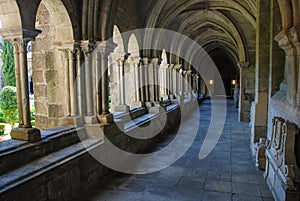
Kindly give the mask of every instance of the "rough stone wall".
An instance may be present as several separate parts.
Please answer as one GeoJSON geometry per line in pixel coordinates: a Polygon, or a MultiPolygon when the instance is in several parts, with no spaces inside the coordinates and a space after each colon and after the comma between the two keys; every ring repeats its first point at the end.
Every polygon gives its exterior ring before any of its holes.
{"type": "Polygon", "coordinates": [[[41,3],[38,13],[36,28],[42,30],[42,33],[38,36],[33,44],[33,77],[35,96],[36,118],[36,126],[41,129],[56,127],[58,124],[58,118],[65,116],[65,93],[66,89],[64,84],[65,80],[64,57],[63,52],[55,48],[53,44],[56,37],[56,30],[50,14],[45,6],[41,3]]]}

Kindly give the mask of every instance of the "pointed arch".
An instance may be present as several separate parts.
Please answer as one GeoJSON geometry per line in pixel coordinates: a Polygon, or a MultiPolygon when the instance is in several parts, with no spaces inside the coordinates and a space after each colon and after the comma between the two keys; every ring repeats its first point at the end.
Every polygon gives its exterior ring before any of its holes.
{"type": "Polygon", "coordinates": [[[130,39],[129,37],[128,48],[128,53],[130,53],[132,58],[136,58],[140,56],[139,51],[140,53],[140,49],[138,41],[136,36],[134,35],[136,34],[131,34],[130,39]]]}

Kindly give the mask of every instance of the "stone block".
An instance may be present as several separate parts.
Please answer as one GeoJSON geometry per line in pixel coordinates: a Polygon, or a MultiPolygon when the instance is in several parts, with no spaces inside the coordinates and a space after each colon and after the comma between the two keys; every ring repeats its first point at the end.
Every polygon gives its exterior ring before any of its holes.
{"type": "Polygon", "coordinates": [[[40,99],[41,97],[43,98],[47,97],[47,85],[42,85],[36,84],[34,88],[35,96],[36,99],[40,99]]]}
{"type": "Polygon", "coordinates": [[[36,117],[35,124],[36,122],[36,127],[43,130],[44,129],[49,128],[48,123],[48,117],[43,115],[37,114],[36,113],[36,117]]]}
{"type": "Polygon", "coordinates": [[[42,101],[35,101],[35,106],[36,114],[44,115],[47,116],[48,114],[48,108],[46,103],[42,101]]]}
{"type": "Polygon", "coordinates": [[[45,83],[44,72],[43,70],[35,70],[34,72],[33,70],[34,83],[37,84],[43,84],[45,83]]]}
{"type": "Polygon", "coordinates": [[[28,141],[32,143],[33,143],[37,142],[41,140],[41,134],[39,129],[33,128],[14,128],[13,130],[12,128],[11,135],[12,139],[28,141]]]}
{"type": "Polygon", "coordinates": [[[64,115],[64,110],[65,108],[63,107],[65,106],[52,104],[48,106],[48,110],[49,118],[60,118],[64,116],[65,114],[64,115]]]}

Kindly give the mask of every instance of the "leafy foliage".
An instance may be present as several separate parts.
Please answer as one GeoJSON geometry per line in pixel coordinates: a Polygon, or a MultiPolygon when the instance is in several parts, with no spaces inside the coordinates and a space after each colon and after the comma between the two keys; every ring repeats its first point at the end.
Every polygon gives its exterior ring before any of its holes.
{"type": "Polygon", "coordinates": [[[3,67],[4,85],[7,86],[16,86],[15,70],[14,59],[14,50],[13,46],[10,42],[6,41],[3,41],[2,48],[2,55],[3,67]]]}
{"type": "Polygon", "coordinates": [[[15,87],[7,86],[2,89],[0,93],[0,108],[6,122],[11,124],[11,125],[13,128],[15,124],[18,120],[18,116],[17,99],[16,89],[15,87]]]}

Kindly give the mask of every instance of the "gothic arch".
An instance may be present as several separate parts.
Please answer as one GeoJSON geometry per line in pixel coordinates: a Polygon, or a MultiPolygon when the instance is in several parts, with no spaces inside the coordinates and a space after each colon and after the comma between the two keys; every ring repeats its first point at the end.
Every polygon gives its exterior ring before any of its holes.
{"type": "Polygon", "coordinates": [[[134,33],[132,34],[131,35],[128,42],[128,53],[130,53],[132,58],[137,58],[141,56],[139,54],[140,50],[139,44],[137,38],[134,33]]]}

